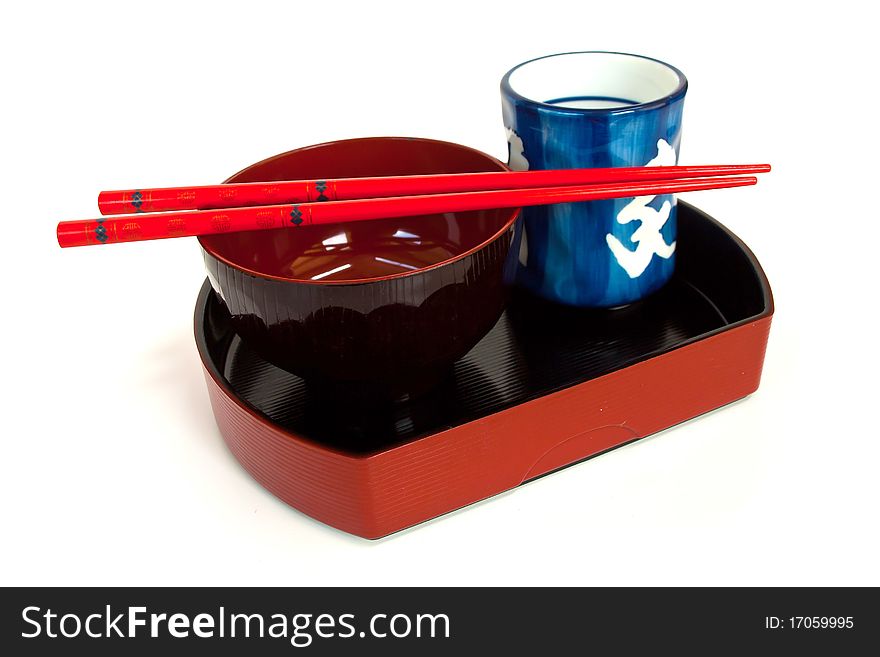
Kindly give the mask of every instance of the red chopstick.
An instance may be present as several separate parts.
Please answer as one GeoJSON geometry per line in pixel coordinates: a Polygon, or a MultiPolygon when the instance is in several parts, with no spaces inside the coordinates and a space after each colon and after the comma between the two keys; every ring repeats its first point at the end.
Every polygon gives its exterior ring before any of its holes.
{"type": "Polygon", "coordinates": [[[99,211],[104,215],[225,208],[264,205],[466,192],[493,190],[678,179],[728,175],[756,174],[770,171],[770,164],[747,165],[674,166],[664,167],[631,167],[510,172],[493,172],[290,181],[112,191],[100,192],[98,200],[99,211]]]}
{"type": "Polygon", "coordinates": [[[105,218],[60,222],[57,229],[58,243],[63,247],[92,245],[276,228],[293,228],[304,225],[335,223],[438,213],[551,204],[624,197],[665,194],[751,185],[757,184],[757,178],[744,176],[701,179],[540,188],[512,190],[497,190],[462,193],[305,203],[146,215],[135,215],[109,219],[105,218]]]}

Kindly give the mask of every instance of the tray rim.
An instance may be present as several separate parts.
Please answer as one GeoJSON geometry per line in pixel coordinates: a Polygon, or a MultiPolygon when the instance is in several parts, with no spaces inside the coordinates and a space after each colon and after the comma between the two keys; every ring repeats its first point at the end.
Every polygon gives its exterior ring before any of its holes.
{"type": "MultiPolygon", "coordinates": [[[[518,405],[532,402],[536,400],[528,399],[514,405],[469,420],[460,424],[417,436],[385,447],[363,452],[351,452],[327,444],[303,434],[292,431],[276,423],[271,417],[242,398],[232,386],[211,357],[203,328],[209,300],[214,293],[207,276],[201,287],[196,303],[193,322],[195,342],[204,369],[228,398],[256,420],[289,438],[324,453],[355,461],[374,459],[422,440],[484,419],[505,412],[518,405]]],[[[652,352],[621,367],[601,375],[548,391],[536,398],[540,399],[597,380],[614,373],[622,371],[661,356],[772,316],[775,311],[775,304],[768,278],[752,250],[734,233],[722,223],[704,211],[684,201],[677,201],[680,205],[721,229],[746,256],[756,275],[764,300],[764,307],[761,312],[714,329],[682,341],[671,348],[658,352],[652,352]]],[[[700,294],[704,294],[699,288],[695,288],[700,294]]]]}

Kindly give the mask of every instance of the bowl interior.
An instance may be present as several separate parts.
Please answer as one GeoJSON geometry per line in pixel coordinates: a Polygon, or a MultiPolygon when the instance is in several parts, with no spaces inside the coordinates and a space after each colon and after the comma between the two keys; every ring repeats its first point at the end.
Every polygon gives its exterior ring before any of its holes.
{"type": "MultiPolygon", "coordinates": [[[[203,236],[198,239],[205,250],[228,264],[256,275],[304,282],[325,283],[358,282],[392,276],[402,276],[455,259],[490,241],[515,219],[517,209],[497,209],[483,211],[450,213],[316,226],[203,236]]],[[[353,177],[426,174],[506,170],[498,160],[476,150],[452,143],[421,139],[399,138],[367,138],[334,142],[307,147],[276,156],[249,167],[230,178],[227,182],[258,182],[291,179],[325,179],[353,177]]]]}

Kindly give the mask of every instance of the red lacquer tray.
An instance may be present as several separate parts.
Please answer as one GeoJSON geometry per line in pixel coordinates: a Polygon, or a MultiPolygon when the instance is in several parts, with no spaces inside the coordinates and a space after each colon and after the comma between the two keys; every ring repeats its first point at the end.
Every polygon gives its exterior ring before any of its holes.
{"type": "Polygon", "coordinates": [[[380,405],[343,404],[308,387],[303,380],[260,359],[231,329],[227,311],[206,281],[195,309],[195,333],[219,430],[235,457],[260,484],[296,509],[334,527],[367,538],[377,538],[520,485],[529,480],[654,433],[748,395],[758,388],[773,309],[770,286],[753,253],[734,235],[706,214],[680,201],[676,275],[662,291],[643,301],[618,310],[583,310],[553,306],[518,292],[494,329],[456,365],[446,381],[417,398],[380,405]]]}

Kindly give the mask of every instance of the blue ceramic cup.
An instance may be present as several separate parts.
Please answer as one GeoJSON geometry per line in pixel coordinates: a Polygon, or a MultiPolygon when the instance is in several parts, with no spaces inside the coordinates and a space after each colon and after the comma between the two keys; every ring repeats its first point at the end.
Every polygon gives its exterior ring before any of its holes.
{"type": "MultiPolygon", "coordinates": [[[[575,52],[548,56],[526,62],[508,71],[501,83],[503,115],[509,143],[509,164],[514,170],[676,165],[678,160],[683,104],[687,88],[686,78],[678,69],[654,59],[630,54],[601,52],[575,52]]],[[[525,233],[520,252],[518,282],[538,295],[563,304],[592,307],[611,307],[629,304],[657,290],[668,281],[674,270],[676,238],[676,202],[672,194],[524,208],[525,233]]]]}

